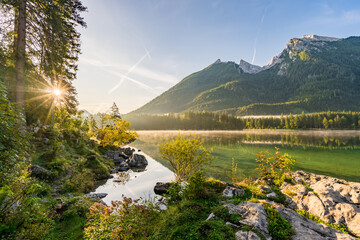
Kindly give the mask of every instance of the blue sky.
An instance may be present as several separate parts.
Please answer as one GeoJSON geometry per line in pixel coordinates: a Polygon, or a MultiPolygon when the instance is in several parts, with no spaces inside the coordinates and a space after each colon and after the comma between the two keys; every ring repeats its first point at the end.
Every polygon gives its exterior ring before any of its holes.
{"type": "Polygon", "coordinates": [[[283,50],[290,39],[307,34],[313,34],[336,37],[360,36],[360,0],[317,1],[241,0],[83,0],[83,4],[88,7],[88,12],[83,15],[89,27],[80,30],[82,37],[82,55],[80,56],[78,77],[74,84],[77,89],[80,103],[79,109],[86,109],[92,113],[103,112],[110,108],[113,102],[117,104],[122,114],[136,109],[162,93],[190,74],[204,68],[220,58],[223,61],[233,61],[238,63],[241,59],[257,65],[264,65],[283,50]]]}

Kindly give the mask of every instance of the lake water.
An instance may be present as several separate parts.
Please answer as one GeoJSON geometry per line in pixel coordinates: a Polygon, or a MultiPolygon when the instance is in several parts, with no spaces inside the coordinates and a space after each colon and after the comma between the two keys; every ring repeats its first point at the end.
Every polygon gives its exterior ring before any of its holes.
{"type": "Polygon", "coordinates": [[[156,195],[153,189],[157,182],[168,182],[174,180],[174,173],[160,163],[156,161],[152,158],[143,152],[136,152],[137,154],[141,154],[145,156],[148,161],[148,165],[143,172],[135,172],[131,170],[117,174],[113,174],[114,178],[98,183],[99,187],[96,188],[95,193],[107,193],[108,195],[102,199],[107,205],[111,205],[111,201],[122,200],[122,195],[129,197],[133,199],[137,199],[142,198],[148,200],[153,200],[156,195]],[[120,179],[124,182],[114,182],[115,179],[120,179]]]}
{"type": "MultiPolygon", "coordinates": [[[[256,153],[267,150],[271,153],[275,153],[275,147],[280,148],[280,153],[288,153],[296,160],[294,170],[302,170],[315,173],[337,177],[350,181],[355,181],[360,182],[360,131],[345,130],[343,131],[305,131],[250,130],[246,131],[180,131],[186,135],[195,134],[201,138],[204,142],[205,147],[213,150],[212,155],[216,158],[210,165],[206,167],[206,175],[226,181],[231,181],[231,177],[232,158],[235,161],[239,178],[250,177],[257,177],[257,172],[256,153]]],[[[180,133],[177,131],[138,131],[140,137],[131,145],[145,152],[150,156],[164,165],[170,167],[167,162],[159,158],[159,152],[158,148],[159,144],[175,137],[180,133]]]]}

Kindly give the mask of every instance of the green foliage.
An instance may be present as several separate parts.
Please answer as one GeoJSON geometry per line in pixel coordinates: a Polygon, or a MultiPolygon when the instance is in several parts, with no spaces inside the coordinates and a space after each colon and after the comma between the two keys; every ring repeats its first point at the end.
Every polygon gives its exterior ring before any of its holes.
{"type": "Polygon", "coordinates": [[[170,163],[175,175],[177,181],[186,181],[191,177],[192,173],[199,169],[205,164],[209,163],[213,158],[211,157],[210,152],[206,150],[203,146],[203,142],[197,138],[193,136],[191,138],[187,138],[183,135],[179,134],[178,137],[169,142],[165,142],[159,146],[159,150],[162,158],[166,160],[170,163]]]}
{"type": "Polygon", "coordinates": [[[110,173],[110,167],[112,166],[112,162],[98,155],[91,155],[89,156],[88,156],[84,164],[85,167],[91,169],[95,175],[96,179],[107,179],[110,173]]]}
{"type": "Polygon", "coordinates": [[[288,240],[292,239],[292,235],[294,234],[294,230],[292,228],[290,223],[284,218],[280,216],[280,215],[274,207],[269,204],[262,204],[265,208],[266,214],[269,224],[268,229],[272,239],[277,240],[288,240]]]}
{"type": "Polygon", "coordinates": [[[152,234],[151,239],[225,239],[235,239],[234,232],[230,227],[225,224],[225,220],[230,218],[228,212],[226,215],[226,210],[216,206],[218,205],[213,206],[214,202],[200,201],[191,201],[185,200],[174,204],[170,205],[166,211],[162,212],[160,221],[157,225],[155,232],[152,234]],[[222,213],[219,216],[206,221],[206,219],[214,210],[218,213],[222,213]]]}
{"type": "Polygon", "coordinates": [[[266,180],[271,179],[273,180],[276,185],[281,186],[285,178],[289,175],[294,164],[295,160],[291,158],[292,157],[287,154],[286,153],[282,155],[281,154],[276,147],[276,151],[275,156],[270,156],[269,152],[268,151],[264,152],[261,152],[257,154],[257,158],[256,160],[258,164],[258,168],[257,169],[259,172],[261,178],[266,180]]]}
{"type": "Polygon", "coordinates": [[[94,185],[94,174],[90,171],[88,169],[84,169],[80,172],[74,171],[72,174],[69,179],[66,180],[62,188],[62,192],[66,193],[67,192],[72,192],[87,193],[91,191],[93,189],[94,185]]]}
{"type": "MultiPolygon", "coordinates": [[[[322,129],[359,129],[360,112],[329,112],[310,113],[306,114],[303,109],[299,108],[296,115],[291,114],[287,115],[263,117],[252,117],[250,116],[238,118],[223,112],[187,112],[183,114],[155,115],[135,115],[131,114],[125,116],[128,120],[132,121],[135,128],[139,130],[176,130],[180,129],[187,130],[232,130],[255,129],[311,129],[315,128],[322,129]]],[[[249,106],[240,109],[241,115],[262,114],[271,114],[264,111],[261,106],[265,105],[260,103],[249,106]],[[248,109],[255,107],[260,110],[249,112],[248,109]]],[[[291,102],[278,105],[274,104],[264,104],[268,107],[280,115],[282,112],[286,112],[284,109],[296,103],[291,102]]]]}
{"type": "Polygon", "coordinates": [[[105,239],[148,239],[150,234],[154,231],[154,225],[158,219],[159,212],[155,210],[152,203],[144,204],[146,203],[140,203],[136,200],[134,201],[129,198],[124,197],[124,201],[113,202],[111,207],[104,206],[100,203],[96,203],[90,208],[90,212],[88,215],[84,239],[92,239],[96,240],[105,239]]]}
{"type": "Polygon", "coordinates": [[[114,146],[119,147],[126,143],[130,142],[135,140],[138,136],[136,132],[132,130],[130,130],[130,127],[131,123],[127,121],[120,118],[116,118],[112,120],[112,124],[111,125],[107,125],[101,128],[97,129],[96,136],[100,143],[103,147],[110,146],[114,146]]]}

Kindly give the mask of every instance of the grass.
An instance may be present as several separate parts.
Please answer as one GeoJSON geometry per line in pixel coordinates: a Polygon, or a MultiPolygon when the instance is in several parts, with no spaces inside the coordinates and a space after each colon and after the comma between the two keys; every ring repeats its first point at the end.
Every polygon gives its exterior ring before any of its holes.
{"type": "Polygon", "coordinates": [[[83,234],[84,226],[86,221],[85,217],[83,217],[76,215],[72,215],[60,221],[59,220],[55,222],[55,226],[53,229],[47,237],[47,239],[52,240],[59,239],[74,240],[81,239],[83,238],[83,234]]]}
{"type": "Polygon", "coordinates": [[[266,214],[269,224],[268,229],[270,234],[274,240],[288,240],[292,239],[292,235],[294,234],[294,230],[292,229],[291,225],[285,218],[281,217],[279,213],[277,211],[272,205],[266,203],[262,205],[265,207],[266,214]]]}

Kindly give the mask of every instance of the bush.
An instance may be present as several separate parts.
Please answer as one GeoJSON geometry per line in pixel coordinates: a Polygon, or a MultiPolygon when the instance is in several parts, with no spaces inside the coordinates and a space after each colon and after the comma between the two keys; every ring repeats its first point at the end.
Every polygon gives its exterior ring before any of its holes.
{"type": "Polygon", "coordinates": [[[257,153],[257,160],[258,166],[257,170],[258,170],[262,179],[269,180],[269,179],[273,180],[275,184],[279,186],[283,183],[284,179],[288,177],[295,162],[295,161],[291,156],[286,153],[282,155],[281,154],[276,147],[276,151],[274,156],[270,156],[269,151],[257,153]]]}
{"type": "Polygon", "coordinates": [[[136,200],[134,201],[129,198],[124,197],[123,201],[112,202],[112,206],[108,207],[100,203],[96,203],[90,208],[90,212],[88,215],[87,227],[85,229],[85,234],[84,239],[92,239],[96,240],[107,239],[148,239],[150,234],[154,229],[154,225],[160,212],[154,210],[152,203],[148,203],[147,205],[141,204],[136,200]]]}
{"type": "Polygon", "coordinates": [[[199,139],[194,137],[186,139],[183,135],[179,134],[177,138],[169,142],[165,142],[159,146],[160,153],[160,157],[166,159],[170,163],[175,175],[177,181],[184,181],[188,180],[193,172],[197,170],[205,164],[210,162],[213,158],[211,157],[210,152],[204,149],[203,144],[199,139]]]}

